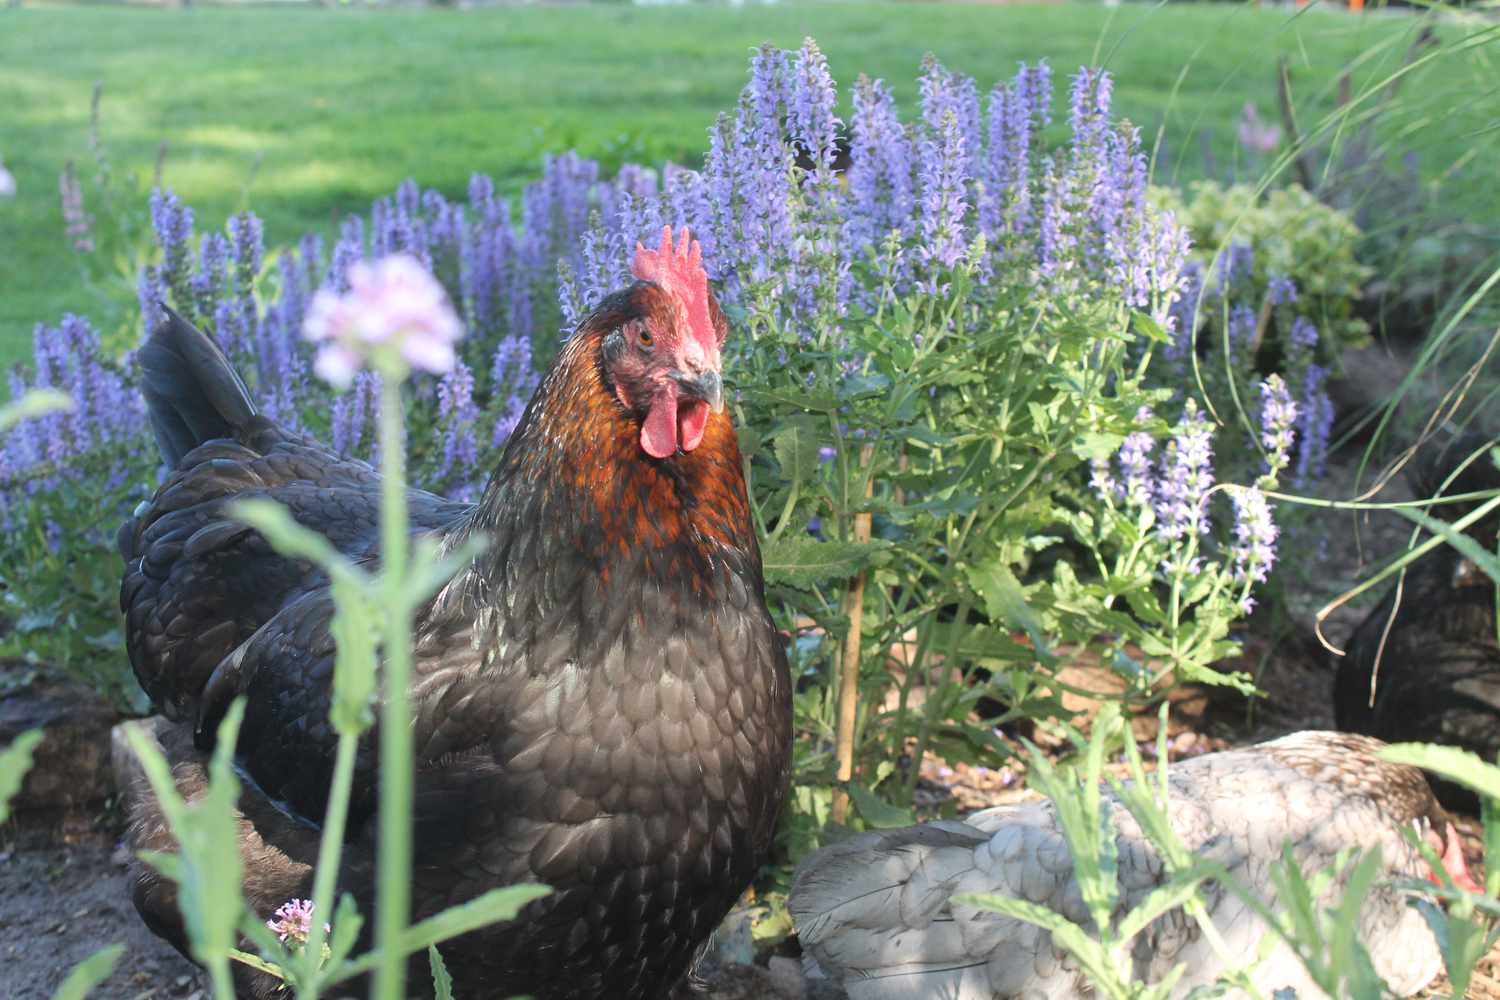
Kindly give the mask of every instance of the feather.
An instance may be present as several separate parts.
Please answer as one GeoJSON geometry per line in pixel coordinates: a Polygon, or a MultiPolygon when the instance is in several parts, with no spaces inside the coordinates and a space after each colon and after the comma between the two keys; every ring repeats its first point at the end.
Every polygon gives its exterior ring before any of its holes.
{"type": "MultiPolygon", "coordinates": [[[[1073,958],[1035,926],[953,900],[963,893],[992,893],[1032,901],[1087,927],[1088,921],[1065,839],[1050,801],[981,811],[963,821],[863,834],[823,849],[799,865],[788,903],[804,950],[822,973],[842,983],[854,1000],[948,998],[1075,997],[1091,990],[1073,958]]],[[[1276,892],[1268,871],[1288,843],[1306,869],[1322,870],[1345,848],[1380,849],[1389,877],[1414,877],[1426,870],[1420,856],[1400,835],[1413,821],[1440,822],[1443,815],[1418,771],[1378,760],[1379,741],[1333,733],[1302,733],[1252,748],[1197,758],[1170,766],[1168,817],[1174,832],[1189,850],[1218,861],[1269,905],[1276,892]]],[[[1402,893],[1381,885],[1367,899],[1360,929],[1380,973],[1405,993],[1413,993],[1436,975],[1441,960],[1431,931],[1402,893]]],[[[1136,978],[1155,983],[1181,963],[1188,970],[1171,995],[1180,997],[1227,971],[1195,923],[1179,909],[1163,914],[1141,933],[1132,950],[1136,978]]],[[[1107,792],[1115,827],[1123,912],[1133,909],[1171,876],[1130,812],[1107,792]]],[[[1202,891],[1212,919],[1235,957],[1255,954],[1267,932],[1255,914],[1237,895],[1210,884],[1202,891]]],[[[1251,977],[1266,994],[1290,985],[1303,997],[1321,996],[1289,949],[1279,942],[1251,977]]]]}

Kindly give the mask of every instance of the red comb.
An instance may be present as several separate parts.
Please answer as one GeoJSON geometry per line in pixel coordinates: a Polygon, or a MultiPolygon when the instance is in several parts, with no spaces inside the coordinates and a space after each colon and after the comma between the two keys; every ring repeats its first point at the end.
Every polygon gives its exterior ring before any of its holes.
{"type": "Polygon", "coordinates": [[[663,226],[660,247],[657,251],[649,251],[638,241],[632,271],[637,278],[654,282],[676,299],[683,310],[689,330],[705,351],[711,354],[717,348],[717,338],[709,315],[707,277],[701,262],[701,245],[691,238],[688,228],[683,227],[675,250],[671,226],[663,226]]]}

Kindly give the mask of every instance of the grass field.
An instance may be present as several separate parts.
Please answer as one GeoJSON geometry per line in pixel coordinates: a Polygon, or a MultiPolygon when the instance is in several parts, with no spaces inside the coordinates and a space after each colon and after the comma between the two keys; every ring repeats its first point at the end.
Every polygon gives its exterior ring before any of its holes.
{"type": "MultiPolygon", "coordinates": [[[[1411,17],[1220,6],[1037,7],[841,4],[820,6],[647,8],[584,6],[455,12],[253,8],[188,10],[52,8],[0,12],[0,155],[18,180],[19,195],[0,204],[0,366],[27,355],[32,323],[97,307],[63,238],[56,179],[66,160],[78,160],[88,194],[87,112],[93,83],[104,82],[104,134],[116,169],[148,177],[159,143],[169,144],[164,180],[199,211],[199,225],[220,226],[228,213],[248,205],[265,217],[270,244],[285,243],[393,189],[405,176],[456,195],[474,170],[489,172],[513,191],[534,174],[544,153],[573,147],[612,166],[626,160],[696,162],[715,113],[732,105],[743,82],[749,49],[764,40],[792,48],[809,33],[820,41],[841,84],[864,72],[890,80],[903,102],[914,102],[919,61],[928,50],[987,87],[1021,61],[1047,57],[1061,76],[1085,62],[1100,62],[1116,73],[1116,108],[1164,142],[1157,177],[1177,180],[1203,171],[1199,137],[1206,129],[1223,169],[1234,158],[1234,122],[1247,99],[1274,119],[1274,57],[1290,56],[1305,122],[1332,108],[1339,72],[1353,66],[1356,94],[1398,68],[1416,27],[1411,17]]],[[[1417,73],[1402,90],[1399,112],[1381,126],[1418,154],[1431,177],[1459,162],[1470,169],[1462,189],[1481,212],[1496,201],[1496,47],[1476,44],[1417,73]]],[[[1474,29],[1449,26],[1438,33],[1449,44],[1474,29]]]]}

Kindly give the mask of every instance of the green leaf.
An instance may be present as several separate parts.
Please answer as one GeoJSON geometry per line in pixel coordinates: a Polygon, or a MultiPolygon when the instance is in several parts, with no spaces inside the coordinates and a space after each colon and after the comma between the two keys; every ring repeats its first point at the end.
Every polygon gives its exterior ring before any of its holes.
{"type": "Polygon", "coordinates": [[[364,921],[351,894],[345,893],[340,899],[335,909],[331,937],[328,943],[330,954],[329,962],[331,966],[336,966],[343,962],[353,950],[364,921]]]}
{"type": "Polygon", "coordinates": [[[454,1000],[452,991],[453,981],[438,950],[436,945],[429,945],[427,950],[430,968],[436,996],[436,1000],[454,1000]]]}
{"type": "Polygon", "coordinates": [[[806,417],[794,417],[772,434],[774,453],[785,481],[799,480],[805,482],[813,478],[817,473],[819,465],[819,421],[806,417]]]}
{"type": "Polygon", "coordinates": [[[44,737],[40,729],[23,732],[0,755],[0,824],[8,820],[10,800],[20,791],[26,774],[32,766],[34,750],[44,737]]]}
{"type": "Polygon", "coordinates": [[[1416,509],[1401,507],[1393,508],[1395,512],[1439,536],[1473,562],[1492,579],[1500,583],[1500,558],[1462,530],[1468,523],[1481,518],[1484,514],[1500,505],[1499,494],[1453,525],[1436,519],[1416,509]]]}
{"type": "MultiPolygon", "coordinates": [[[[494,924],[514,919],[527,904],[548,894],[552,890],[544,885],[520,884],[492,890],[470,901],[453,907],[407,928],[402,937],[400,948],[403,954],[414,954],[451,938],[494,924]]],[[[377,952],[369,952],[345,964],[327,981],[330,985],[373,970],[378,963],[377,952]]]]}
{"type": "Polygon", "coordinates": [[[768,584],[777,584],[805,589],[816,583],[832,579],[847,579],[861,570],[879,563],[891,546],[881,539],[866,543],[822,541],[804,535],[792,538],[782,537],[764,542],[762,552],[765,577],[768,584]]]}
{"type": "Polygon", "coordinates": [[[1475,754],[1454,747],[1409,743],[1391,745],[1381,752],[1381,758],[1397,763],[1410,765],[1432,772],[1469,787],[1489,798],[1500,801],[1500,767],[1486,763],[1475,754]]]}
{"type": "Polygon", "coordinates": [[[966,566],[965,575],[970,585],[984,602],[986,611],[991,619],[1011,627],[1023,629],[1041,649],[1044,626],[1031,610],[1019,581],[1009,566],[997,558],[985,562],[966,566]]]}
{"type": "Polygon", "coordinates": [[[1124,435],[1111,433],[1085,432],[1076,436],[1072,443],[1073,454],[1084,460],[1107,460],[1119,450],[1124,440],[1124,435]]]}
{"type": "Polygon", "coordinates": [[[155,796],[181,848],[174,864],[158,869],[176,881],[193,957],[209,968],[226,966],[235,942],[243,906],[241,895],[242,859],[239,852],[239,834],[235,812],[240,786],[233,770],[233,753],[245,703],[240,697],[232,703],[217,731],[215,750],[209,765],[210,780],[207,790],[189,805],[180,796],[169,764],[152,738],[136,722],[127,725],[127,738],[140,761],[155,796]]]}
{"type": "Polygon", "coordinates": [[[848,786],[849,795],[860,815],[871,826],[878,829],[898,828],[915,825],[916,820],[911,811],[888,803],[873,792],[859,784],[851,782],[848,786]]]}
{"type": "Polygon", "coordinates": [[[1147,339],[1160,343],[1168,343],[1170,338],[1166,331],[1152,317],[1145,313],[1133,310],[1131,317],[1133,329],[1147,339]]]}
{"type": "Polygon", "coordinates": [[[839,386],[838,396],[843,401],[851,401],[883,394],[889,390],[891,384],[889,379],[882,375],[877,374],[855,375],[847,379],[839,386]]]}
{"type": "Polygon", "coordinates": [[[122,944],[114,944],[98,950],[74,967],[52,995],[52,1000],[82,1000],[92,990],[108,978],[126,947],[122,944]]]}

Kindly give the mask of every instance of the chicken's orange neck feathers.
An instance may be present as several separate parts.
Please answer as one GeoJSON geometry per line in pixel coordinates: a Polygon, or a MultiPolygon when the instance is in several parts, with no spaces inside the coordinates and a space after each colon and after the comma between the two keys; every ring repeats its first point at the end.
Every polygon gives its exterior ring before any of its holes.
{"type": "Polygon", "coordinates": [[[565,344],[518,424],[476,510],[472,525],[493,535],[531,516],[545,521],[528,529],[553,533],[559,542],[595,551],[602,564],[640,548],[665,549],[679,546],[712,560],[718,548],[754,552],[757,576],[759,567],[736,433],[728,413],[710,413],[700,446],[662,460],[651,457],[640,446],[640,419],[630,414],[607,385],[598,360],[600,344],[609,327],[602,323],[584,327],[565,344]]]}

